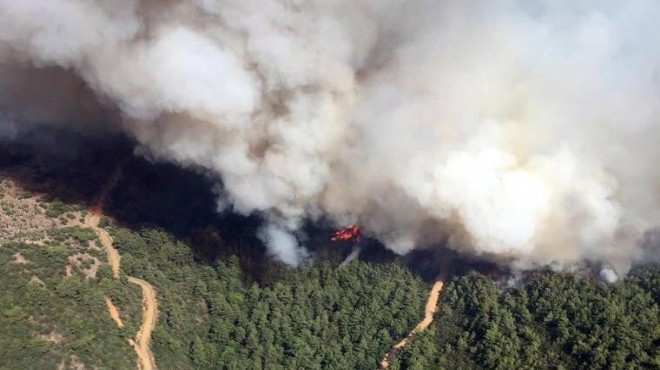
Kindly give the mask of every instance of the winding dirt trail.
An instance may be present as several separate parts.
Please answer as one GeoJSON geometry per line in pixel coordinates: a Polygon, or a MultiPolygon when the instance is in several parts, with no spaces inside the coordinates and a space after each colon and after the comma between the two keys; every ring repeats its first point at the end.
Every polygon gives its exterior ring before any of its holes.
{"type": "Polygon", "coordinates": [[[156,293],[152,285],[141,279],[132,277],[128,277],[128,281],[141,287],[143,292],[143,317],[141,326],[134,340],[130,341],[134,348],[137,354],[139,359],[138,363],[141,370],[151,370],[156,369],[154,356],[150,349],[151,334],[156,325],[157,313],[157,304],[156,293]]]}
{"type": "MultiPolygon", "coordinates": [[[[155,370],[156,368],[154,356],[150,348],[151,334],[155,327],[158,313],[156,292],[152,285],[144,280],[129,276],[128,281],[139,286],[142,290],[142,308],[143,314],[141,326],[134,339],[128,340],[138,356],[138,370],[155,370]]],[[[113,245],[111,236],[107,231],[98,226],[101,218],[103,206],[108,195],[117,183],[121,175],[123,160],[115,169],[109,181],[104,185],[95,201],[89,209],[85,218],[84,225],[95,231],[107,255],[108,261],[111,266],[114,278],[119,278],[121,257],[113,245]]],[[[116,308],[109,297],[105,297],[106,303],[111,317],[119,327],[123,327],[123,323],[116,308]]]]}
{"type": "Polygon", "coordinates": [[[85,218],[85,225],[95,231],[96,234],[105,250],[110,265],[113,273],[113,278],[119,278],[120,266],[120,260],[121,258],[118,252],[113,246],[111,237],[107,231],[99,227],[99,224],[101,215],[92,210],[90,210],[85,218]]]}
{"type": "Polygon", "coordinates": [[[414,329],[402,340],[396,344],[389,350],[388,350],[380,364],[379,369],[384,370],[388,368],[390,359],[396,352],[402,348],[418,334],[426,329],[433,321],[434,315],[437,311],[440,293],[443,287],[445,278],[444,275],[440,275],[434,283],[430,292],[425,308],[425,315],[422,321],[420,321],[414,329]]]}

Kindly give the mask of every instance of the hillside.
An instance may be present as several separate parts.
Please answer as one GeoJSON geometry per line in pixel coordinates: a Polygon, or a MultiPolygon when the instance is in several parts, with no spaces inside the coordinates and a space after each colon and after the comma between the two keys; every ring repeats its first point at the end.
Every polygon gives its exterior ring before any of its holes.
{"type": "MultiPolygon", "coordinates": [[[[0,276],[3,292],[0,301],[0,359],[1,369],[136,369],[137,357],[129,341],[135,338],[143,318],[141,288],[129,282],[129,276],[152,284],[158,303],[158,314],[150,344],[157,369],[376,369],[388,349],[408,335],[424,317],[425,305],[432,281],[423,279],[420,269],[411,259],[396,257],[376,245],[365,250],[360,259],[338,269],[341,258],[350,252],[350,245],[328,243],[328,232],[319,228],[312,238],[316,258],[312,264],[292,269],[271,260],[255,236],[258,218],[216,213],[212,187],[203,174],[130,156],[130,146],[86,145],[85,154],[59,157],[16,144],[0,148],[1,201],[0,220],[0,276]],[[108,192],[98,227],[108,233],[121,259],[120,277],[116,280],[98,235],[84,223],[86,214],[120,162],[123,174],[108,192]],[[123,326],[119,327],[105,299],[109,297],[123,326]]],[[[656,267],[639,268],[622,281],[610,285],[584,276],[540,270],[508,285],[472,270],[478,265],[466,265],[447,280],[432,324],[391,357],[390,369],[659,368],[660,322],[659,302],[660,270],[656,267]]]]}
{"type": "Polygon", "coordinates": [[[0,368],[8,369],[89,368],[133,368],[135,362],[126,341],[139,321],[139,303],[140,291],[122,279],[114,280],[104,251],[94,233],[82,224],[85,212],[80,204],[65,204],[49,199],[44,195],[32,194],[23,190],[11,180],[4,178],[0,183],[2,191],[2,240],[0,250],[0,285],[4,288],[0,300],[0,368]],[[126,326],[120,329],[116,327],[107,312],[104,296],[111,296],[126,326]]]}

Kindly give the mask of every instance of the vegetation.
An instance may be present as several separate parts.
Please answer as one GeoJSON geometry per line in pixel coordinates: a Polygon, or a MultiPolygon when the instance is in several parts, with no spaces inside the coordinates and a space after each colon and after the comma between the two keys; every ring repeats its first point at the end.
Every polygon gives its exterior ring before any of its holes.
{"type": "Polygon", "coordinates": [[[126,229],[114,229],[113,236],[115,245],[122,255],[122,267],[129,275],[140,276],[158,288],[160,315],[152,346],[161,369],[375,369],[383,353],[393,342],[407,333],[421,317],[427,292],[425,284],[406,269],[394,263],[380,266],[359,262],[340,270],[328,263],[294,269],[281,268],[277,282],[269,287],[245,280],[237,257],[216,261],[213,265],[200,266],[195,260],[190,248],[161,231],[147,229],[134,233],[126,229]]]}
{"type": "Polygon", "coordinates": [[[3,290],[0,299],[0,369],[55,369],[60,363],[67,368],[71,365],[81,364],[89,368],[131,369],[135,367],[134,353],[125,339],[135,331],[135,325],[120,330],[109,317],[103,296],[109,295],[123,308],[130,307],[137,303],[133,310],[139,310],[140,290],[132,285],[112,278],[107,265],[98,270],[96,278],[89,278],[80,270],[74,267],[71,276],[66,276],[65,268],[69,257],[76,251],[69,247],[55,243],[44,246],[37,246],[18,243],[9,243],[0,247],[0,282],[3,290]]]}
{"type": "Polygon", "coordinates": [[[458,278],[446,287],[441,297],[442,303],[431,331],[420,336],[395,357],[391,369],[540,369],[660,369],[660,313],[658,307],[658,292],[660,285],[660,267],[648,267],[635,269],[625,280],[613,284],[609,284],[574,275],[542,271],[534,273],[512,287],[504,289],[498,287],[487,277],[475,274],[458,278]]]}
{"type": "MultiPolygon", "coordinates": [[[[134,159],[125,163],[124,175],[107,200],[100,226],[110,231],[123,260],[121,277],[115,280],[94,232],[82,226],[85,204],[90,205],[123,151],[111,144],[78,146],[95,152],[82,156],[35,155],[35,148],[13,144],[0,149],[0,181],[15,179],[20,189],[0,189],[0,281],[0,369],[92,368],[107,369],[136,369],[136,355],[126,340],[136,333],[141,320],[141,290],[126,280],[127,275],[143,278],[156,288],[160,315],[151,341],[158,369],[375,369],[387,350],[406,335],[422,317],[429,287],[405,262],[376,248],[376,252],[365,250],[362,259],[338,269],[341,247],[325,245],[323,233],[310,233],[316,263],[292,269],[269,260],[255,236],[257,218],[216,214],[212,186],[204,176],[169,165],[134,159]],[[118,308],[124,327],[119,329],[108,313],[104,298],[109,297],[118,308]]],[[[625,280],[609,285],[588,277],[539,270],[505,287],[478,273],[459,274],[446,284],[434,323],[392,358],[390,369],[660,369],[660,267],[636,268],[625,280]]]]}
{"type": "Polygon", "coordinates": [[[56,218],[69,212],[73,212],[81,210],[79,206],[75,205],[68,205],[59,200],[55,200],[48,203],[46,210],[46,216],[52,218],[56,218]]]}
{"type": "Polygon", "coordinates": [[[79,226],[75,226],[73,227],[67,227],[52,229],[48,231],[48,235],[54,240],[58,242],[62,242],[73,241],[80,243],[84,243],[95,239],[96,237],[94,231],[88,228],[84,228],[79,226]]]}

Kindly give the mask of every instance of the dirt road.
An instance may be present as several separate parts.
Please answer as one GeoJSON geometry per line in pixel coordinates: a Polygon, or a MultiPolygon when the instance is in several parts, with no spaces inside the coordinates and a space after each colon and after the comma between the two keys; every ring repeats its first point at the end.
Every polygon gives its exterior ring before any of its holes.
{"type": "Polygon", "coordinates": [[[151,370],[156,369],[154,357],[150,349],[151,333],[155,327],[157,316],[157,304],[156,293],[152,285],[144,280],[132,277],[128,277],[128,281],[141,287],[143,292],[143,314],[142,323],[133,343],[131,343],[134,347],[139,359],[139,369],[144,370],[151,370]]]}
{"type": "Polygon", "coordinates": [[[104,184],[92,205],[91,205],[85,218],[84,224],[88,227],[94,230],[97,235],[107,254],[108,261],[112,269],[114,278],[118,278],[120,269],[120,256],[116,249],[112,246],[112,239],[108,232],[103,229],[98,227],[105,202],[110,191],[115,187],[121,176],[122,167],[124,160],[117,165],[110,178],[109,181],[104,184]]]}
{"type": "Polygon", "coordinates": [[[85,225],[95,231],[107,255],[107,258],[112,270],[114,278],[118,278],[120,270],[120,260],[121,258],[118,252],[113,246],[111,237],[107,231],[99,227],[98,226],[100,219],[100,214],[93,212],[90,210],[85,218],[85,225]]]}
{"type": "Polygon", "coordinates": [[[120,317],[118,310],[109,297],[105,297],[105,301],[109,311],[111,317],[115,322],[119,328],[122,328],[124,325],[120,317]]]}
{"type": "MultiPolygon", "coordinates": [[[[152,370],[156,369],[154,356],[150,349],[151,334],[155,326],[157,318],[157,299],[155,290],[152,285],[141,279],[132,277],[128,277],[128,281],[141,287],[143,296],[142,303],[143,316],[140,328],[134,339],[129,339],[129,342],[134,348],[138,357],[138,369],[143,370],[152,370]]],[[[119,278],[121,258],[118,252],[113,246],[111,237],[107,231],[98,226],[101,218],[103,206],[108,195],[117,183],[121,175],[122,163],[117,166],[110,179],[101,190],[93,204],[91,205],[85,218],[84,225],[93,230],[94,230],[107,254],[108,261],[111,266],[114,278],[119,278]]],[[[109,297],[106,297],[106,302],[111,318],[116,322],[119,327],[123,326],[119,313],[109,297]]]]}
{"type": "Polygon", "coordinates": [[[388,369],[391,356],[406,345],[414,336],[423,331],[433,322],[434,315],[437,311],[439,296],[444,284],[444,277],[440,275],[433,285],[429,295],[425,308],[425,315],[422,321],[420,321],[417,325],[406,337],[391,348],[385,355],[380,364],[380,370],[388,369]]]}

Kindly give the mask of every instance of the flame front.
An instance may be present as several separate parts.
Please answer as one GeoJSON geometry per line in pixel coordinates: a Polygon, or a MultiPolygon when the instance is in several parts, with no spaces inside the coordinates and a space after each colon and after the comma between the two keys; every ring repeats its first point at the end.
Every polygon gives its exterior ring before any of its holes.
{"type": "Polygon", "coordinates": [[[351,225],[344,227],[335,232],[331,238],[332,241],[355,241],[356,243],[360,241],[360,228],[356,225],[351,225]]]}

